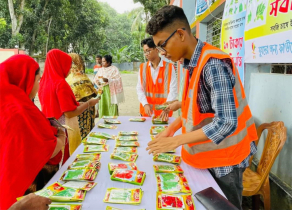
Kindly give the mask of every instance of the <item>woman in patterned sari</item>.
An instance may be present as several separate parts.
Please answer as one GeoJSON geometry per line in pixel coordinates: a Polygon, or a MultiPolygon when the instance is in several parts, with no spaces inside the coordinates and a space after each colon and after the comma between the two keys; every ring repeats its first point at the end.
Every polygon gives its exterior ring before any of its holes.
{"type": "Polygon", "coordinates": [[[99,102],[99,117],[101,118],[104,116],[118,116],[118,104],[124,102],[124,95],[122,81],[118,68],[112,65],[112,56],[108,55],[104,55],[102,59],[102,68],[100,68],[94,79],[95,84],[97,84],[99,88],[103,88],[103,93],[99,102]]]}
{"type": "MultiPolygon", "coordinates": [[[[70,86],[75,96],[76,100],[80,103],[84,103],[88,101],[88,100],[97,96],[97,91],[94,87],[92,83],[85,73],[84,63],[82,58],[80,55],[73,53],[68,54],[71,56],[73,64],[72,65],[69,76],[66,79],[66,80],[70,86]]],[[[95,118],[95,107],[93,106],[86,110],[80,115],[78,117],[79,126],[82,139],[86,137],[88,134],[93,128],[95,124],[94,122],[95,118]]]]}

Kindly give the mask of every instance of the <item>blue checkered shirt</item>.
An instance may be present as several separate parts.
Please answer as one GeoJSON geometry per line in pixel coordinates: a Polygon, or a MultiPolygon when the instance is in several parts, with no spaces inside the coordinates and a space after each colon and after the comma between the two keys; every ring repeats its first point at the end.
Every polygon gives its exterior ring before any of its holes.
{"type": "MultiPolygon", "coordinates": [[[[228,136],[232,134],[236,130],[238,121],[236,111],[233,92],[233,88],[235,84],[235,77],[232,72],[232,64],[230,59],[221,60],[214,58],[210,58],[204,67],[200,76],[198,94],[197,102],[198,102],[200,113],[214,113],[215,116],[212,122],[202,127],[202,129],[206,136],[216,144],[218,144],[228,136]]],[[[254,142],[251,142],[250,147],[250,153],[240,164],[231,166],[218,167],[210,169],[215,175],[215,176],[219,178],[228,174],[235,168],[245,168],[249,166],[249,158],[256,153],[257,149],[254,142]]],[[[204,43],[200,39],[190,60],[184,60],[184,68],[188,69],[191,77],[193,72],[194,66],[196,68],[204,43]]]]}

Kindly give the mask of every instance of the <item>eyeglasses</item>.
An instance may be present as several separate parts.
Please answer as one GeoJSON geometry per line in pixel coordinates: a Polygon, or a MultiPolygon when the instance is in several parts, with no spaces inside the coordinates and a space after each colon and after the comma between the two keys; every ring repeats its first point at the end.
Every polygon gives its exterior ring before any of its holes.
{"type": "Polygon", "coordinates": [[[145,56],[149,55],[153,50],[149,50],[149,51],[144,52],[146,51],[143,52],[145,56]]]}
{"type": "MultiPolygon", "coordinates": [[[[156,48],[161,52],[165,53],[166,51],[164,48],[169,40],[179,29],[178,29],[176,29],[162,44],[157,46],[156,48]]],[[[184,28],[179,28],[183,30],[187,30],[184,28]]]]}

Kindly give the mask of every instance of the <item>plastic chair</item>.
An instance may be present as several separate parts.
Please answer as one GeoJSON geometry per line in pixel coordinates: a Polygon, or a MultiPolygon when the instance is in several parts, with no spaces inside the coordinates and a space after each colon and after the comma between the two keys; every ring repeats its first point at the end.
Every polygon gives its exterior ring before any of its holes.
{"type": "MultiPolygon", "coordinates": [[[[270,210],[270,195],[269,174],[270,170],[276,158],[280,152],[287,138],[286,129],[283,122],[279,121],[279,122],[264,123],[258,127],[257,132],[259,139],[263,131],[266,129],[268,130],[267,138],[266,139],[263,152],[259,163],[256,172],[253,171],[249,168],[246,169],[243,175],[243,191],[242,196],[253,196],[253,206],[255,203],[254,199],[256,195],[259,200],[259,195],[263,195],[264,207],[265,210],[270,210]]],[[[259,140],[255,141],[257,146],[259,140]]],[[[253,158],[252,156],[250,162],[253,158]]]]}

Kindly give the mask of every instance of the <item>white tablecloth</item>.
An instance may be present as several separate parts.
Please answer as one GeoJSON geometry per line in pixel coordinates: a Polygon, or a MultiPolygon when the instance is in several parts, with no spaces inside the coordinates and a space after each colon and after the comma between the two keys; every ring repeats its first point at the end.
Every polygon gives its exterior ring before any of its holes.
{"type": "MultiPolygon", "coordinates": [[[[146,178],[143,186],[139,186],[115,181],[111,181],[108,169],[108,162],[122,162],[124,161],[110,159],[110,155],[113,151],[115,144],[115,140],[108,140],[107,143],[109,146],[109,152],[103,152],[101,158],[101,168],[95,180],[98,184],[91,191],[87,193],[85,200],[83,202],[82,210],[94,210],[98,209],[103,210],[109,205],[115,207],[125,209],[137,209],[144,208],[148,210],[156,210],[156,192],[157,186],[153,166],[155,164],[168,164],[166,163],[162,163],[154,162],[152,158],[154,156],[148,154],[146,150],[147,144],[150,140],[150,135],[149,131],[152,124],[151,118],[147,118],[146,122],[129,122],[129,116],[121,116],[117,118],[123,123],[117,126],[119,127],[113,130],[109,129],[100,129],[96,127],[91,131],[98,132],[104,132],[117,135],[119,131],[138,131],[139,133],[138,140],[140,144],[138,148],[138,157],[136,163],[139,170],[146,172],[146,178]],[[106,189],[111,187],[122,188],[141,188],[144,192],[141,204],[139,206],[119,204],[112,204],[104,203],[103,200],[105,195],[106,189]]],[[[224,196],[223,193],[213,178],[210,174],[208,170],[204,170],[196,169],[186,164],[182,160],[181,166],[188,181],[189,185],[192,190],[193,194],[206,188],[212,187],[217,191],[224,196]]],[[[74,153],[50,181],[47,186],[59,180],[60,177],[67,168],[74,160],[77,154],[83,153],[83,145],[80,145],[74,153]]],[[[193,196],[196,208],[196,210],[201,210],[205,209],[199,201],[193,196]]],[[[178,148],[175,153],[180,156],[180,148],[178,148]]],[[[173,122],[174,118],[170,118],[169,123],[173,122]]],[[[99,121],[103,123],[103,120],[99,121]]]]}

